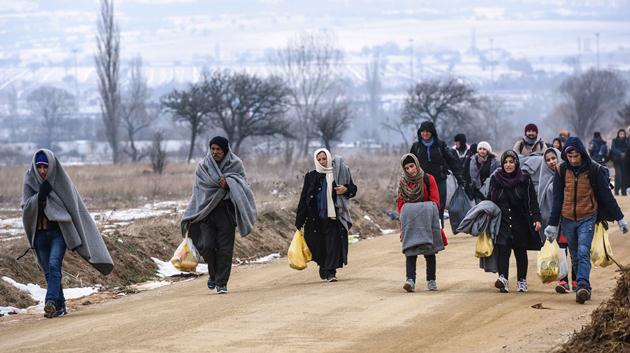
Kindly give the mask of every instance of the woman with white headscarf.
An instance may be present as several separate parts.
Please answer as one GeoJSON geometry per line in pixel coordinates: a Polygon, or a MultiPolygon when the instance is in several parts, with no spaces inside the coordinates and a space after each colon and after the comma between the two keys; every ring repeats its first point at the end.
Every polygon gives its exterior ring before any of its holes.
{"type": "Polygon", "coordinates": [[[357,189],[353,182],[349,169],[341,157],[332,158],[330,152],[325,149],[318,149],[314,154],[314,169],[306,174],[296,214],[296,220],[295,225],[298,230],[304,227],[304,233],[306,242],[313,255],[313,259],[319,266],[319,274],[321,279],[330,282],[337,281],[336,270],[347,264],[348,242],[348,232],[352,225],[349,209],[349,199],[356,195],[357,189]]]}

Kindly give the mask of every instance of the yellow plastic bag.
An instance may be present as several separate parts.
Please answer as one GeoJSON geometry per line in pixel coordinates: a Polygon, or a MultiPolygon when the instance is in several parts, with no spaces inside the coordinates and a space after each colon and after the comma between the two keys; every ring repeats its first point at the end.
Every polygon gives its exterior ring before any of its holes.
{"type": "Polygon", "coordinates": [[[550,243],[547,239],[545,242],[537,257],[537,273],[543,283],[550,283],[556,281],[558,277],[560,264],[560,248],[555,240],[550,243]]]}
{"type": "Polygon", "coordinates": [[[493,249],[493,244],[491,239],[487,232],[483,232],[477,236],[477,239],[475,251],[475,256],[479,258],[484,257],[488,257],[492,255],[493,249]]]}
{"type": "Polygon", "coordinates": [[[312,260],[312,254],[306,243],[302,231],[296,230],[288,250],[288,254],[289,264],[291,268],[298,270],[302,270],[306,268],[308,262],[312,260]]]}
{"type": "Polygon", "coordinates": [[[607,232],[601,223],[597,223],[595,227],[594,237],[593,238],[590,251],[590,257],[592,262],[595,266],[602,267],[607,267],[613,263],[609,256],[612,255],[612,250],[607,232]]]}
{"type": "Polygon", "coordinates": [[[170,261],[175,268],[180,271],[187,272],[195,272],[200,256],[198,251],[194,245],[192,240],[188,237],[188,233],[186,233],[185,237],[180,245],[179,245],[170,261]]]}

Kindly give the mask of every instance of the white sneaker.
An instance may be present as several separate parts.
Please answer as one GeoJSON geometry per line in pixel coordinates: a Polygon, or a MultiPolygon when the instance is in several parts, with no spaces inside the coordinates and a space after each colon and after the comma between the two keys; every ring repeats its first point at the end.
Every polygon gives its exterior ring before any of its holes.
{"type": "Polygon", "coordinates": [[[508,293],[509,291],[509,283],[507,279],[502,275],[500,275],[498,279],[495,282],[495,287],[499,289],[501,293],[508,293]]]}
{"type": "Polygon", "coordinates": [[[527,284],[525,280],[521,280],[523,281],[517,281],[517,288],[518,292],[522,292],[524,293],[528,291],[528,289],[527,284]]]}
{"type": "Polygon", "coordinates": [[[404,285],[403,284],[403,289],[404,289],[408,292],[414,292],[415,290],[415,281],[412,279],[407,279],[404,285]]]}
{"type": "Polygon", "coordinates": [[[435,280],[431,280],[427,281],[427,289],[430,291],[437,291],[438,289],[437,285],[435,280]]]}

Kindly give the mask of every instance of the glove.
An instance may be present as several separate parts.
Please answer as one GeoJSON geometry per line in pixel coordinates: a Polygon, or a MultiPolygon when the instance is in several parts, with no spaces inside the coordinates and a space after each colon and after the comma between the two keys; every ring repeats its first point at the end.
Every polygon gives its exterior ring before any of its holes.
{"type": "Polygon", "coordinates": [[[627,221],[624,220],[626,219],[622,219],[618,221],[618,225],[620,230],[623,234],[626,234],[628,231],[629,230],[627,221]]]}
{"type": "Polygon", "coordinates": [[[40,186],[38,193],[38,200],[40,201],[44,201],[50,193],[52,191],[52,187],[48,180],[44,180],[40,186]]]}
{"type": "Polygon", "coordinates": [[[553,226],[549,225],[545,228],[544,233],[548,241],[551,242],[557,238],[558,232],[558,226],[553,226]]]}

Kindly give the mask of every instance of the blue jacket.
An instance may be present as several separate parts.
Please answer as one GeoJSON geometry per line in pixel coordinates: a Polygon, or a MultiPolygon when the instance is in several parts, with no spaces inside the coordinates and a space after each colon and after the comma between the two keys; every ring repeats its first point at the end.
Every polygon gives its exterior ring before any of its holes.
{"type": "MultiPolygon", "coordinates": [[[[610,218],[618,221],[625,218],[615,199],[609,187],[609,179],[606,167],[598,166],[588,155],[584,146],[580,139],[576,137],[569,137],[561,155],[564,162],[559,168],[571,168],[566,155],[566,149],[571,146],[575,147],[582,156],[583,165],[579,168],[578,174],[591,171],[596,172],[589,174],[589,179],[594,188],[593,192],[596,197],[598,205],[598,220],[610,218]],[[596,178],[593,180],[593,174],[596,178]]],[[[564,202],[573,202],[570,200],[564,200],[564,181],[561,176],[567,174],[560,173],[556,173],[554,177],[553,186],[554,194],[553,205],[548,225],[555,226],[559,224],[561,210],[564,202]]]]}

